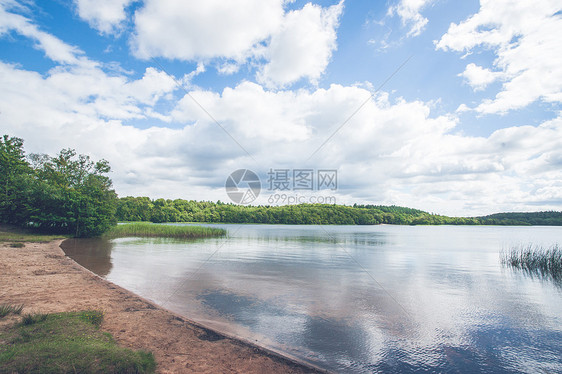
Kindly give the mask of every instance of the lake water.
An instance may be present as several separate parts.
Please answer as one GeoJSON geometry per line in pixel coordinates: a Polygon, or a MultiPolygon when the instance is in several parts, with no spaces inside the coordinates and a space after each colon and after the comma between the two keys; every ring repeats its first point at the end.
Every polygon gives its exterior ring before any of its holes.
{"type": "Polygon", "coordinates": [[[212,225],[208,226],[227,228],[229,236],[188,242],[168,239],[123,238],[109,241],[97,240],[67,241],[64,247],[66,253],[84,266],[110,281],[198,322],[336,372],[415,372],[562,373],[562,284],[501,266],[500,250],[530,243],[547,246],[562,242],[562,227],[376,226],[212,225]]]}

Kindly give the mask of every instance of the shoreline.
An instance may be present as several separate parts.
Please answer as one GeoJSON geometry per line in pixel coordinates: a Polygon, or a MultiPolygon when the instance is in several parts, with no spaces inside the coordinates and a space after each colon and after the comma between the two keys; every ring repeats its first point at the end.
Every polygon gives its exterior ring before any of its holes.
{"type": "MultiPolygon", "coordinates": [[[[98,276],[66,256],[60,246],[63,240],[46,243],[26,243],[24,248],[12,248],[6,243],[0,244],[0,285],[0,301],[10,304],[25,304],[24,313],[34,312],[49,313],[85,310],[91,309],[104,311],[105,315],[101,330],[112,334],[120,346],[151,351],[157,362],[156,373],[198,372],[249,373],[318,373],[327,372],[312,365],[202,325],[170,311],[98,276]]],[[[0,323],[0,328],[12,320],[4,318],[0,323]]]]}

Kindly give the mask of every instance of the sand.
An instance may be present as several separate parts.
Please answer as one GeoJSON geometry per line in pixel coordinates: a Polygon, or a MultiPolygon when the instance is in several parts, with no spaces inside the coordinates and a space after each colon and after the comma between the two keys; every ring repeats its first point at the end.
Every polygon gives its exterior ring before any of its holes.
{"type": "MultiPolygon", "coordinates": [[[[24,248],[11,248],[5,243],[0,244],[0,304],[25,304],[24,313],[35,312],[46,313],[89,310],[102,310],[105,314],[101,329],[112,334],[120,345],[134,349],[143,349],[153,353],[157,362],[157,373],[307,373],[319,371],[243,341],[210,330],[156,305],[131,292],[109,282],[88,271],[66,256],[60,247],[61,240],[49,243],[26,243],[24,248]]],[[[0,324],[0,328],[11,320],[5,318],[0,324]]]]}

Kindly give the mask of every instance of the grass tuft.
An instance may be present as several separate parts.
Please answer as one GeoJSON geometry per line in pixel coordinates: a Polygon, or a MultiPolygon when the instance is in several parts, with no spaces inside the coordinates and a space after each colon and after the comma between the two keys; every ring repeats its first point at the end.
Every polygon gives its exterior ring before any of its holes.
{"type": "Polygon", "coordinates": [[[21,326],[27,326],[32,325],[38,322],[42,322],[46,320],[48,315],[44,314],[36,313],[32,314],[29,313],[24,315],[21,321],[21,326]]]}
{"type": "Polygon", "coordinates": [[[0,318],[2,318],[10,314],[14,314],[18,315],[21,314],[22,310],[23,310],[24,306],[23,304],[14,305],[8,304],[0,304],[0,318]]]}
{"type": "Polygon", "coordinates": [[[84,311],[67,313],[25,315],[24,319],[31,323],[20,323],[7,328],[3,328],[0,332],[0,366],[0,373],[10,373],[14,372],[29,373],[153,373],[156,365],[153,355],[148,352],[136,351],[118,346],[111,335],[99,330],[99,325],[103,318],[103,313],[98,311],[84,311]]]}
{"type": "Polygon", "coordinates": [[[523,246],[519,246],[501,254],[501,260],[503,264],[514,268],[523,270],[529,273],[551,278],[555,280],[562,280],[562,248],[557,243],[549,248],[531,245],[523,246]]]}
{"type": "Polygon", "coordinates": [[[201,226],[185,226],[167,225],[148,223],[132,223],[128,224],[117,225],[104,235],[109,238],[126,237],[155,237],[178,238],[183,238],[187,239],[196,238],[214,237],[226,235],[226,230],[218,228],[214,228],[201,226]]]}

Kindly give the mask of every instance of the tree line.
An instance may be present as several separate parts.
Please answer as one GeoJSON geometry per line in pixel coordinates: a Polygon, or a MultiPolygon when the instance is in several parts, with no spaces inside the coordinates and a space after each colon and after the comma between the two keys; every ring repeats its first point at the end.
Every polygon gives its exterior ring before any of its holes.
{"type": "Polygon", "coordinates": [[[117,221],[176,222],[279,224],[314,224],[359,225],[393,224],[404,225],[562,225],[562,212],[502,213],[479,217],[450,217],[399,206],[306,204],[273,206],[245,206],[229,203],[175,199],[152,199],[148,197],[128,197],[118,198],[112,187],[112,181],[107,175],[111,170],[108,162],[104,160],[95,162],[85,155],[79,155],[73,149],[63,149],[54,157],[43,154],[25,155],[22,139],[5,135],[0,140],[0,223],[12,224],[52,233],[59,233],[82,237],[99,236],[115,225],[117,221]]]}
{"type": "Polygon", "coordinates": [[[514,213],[504,213],[481,217],[451,217],[433,214],[419,210],[405,207],[374,205],[356,205],[351,206],[320,204],[309,204],[270,206],[245,206],[229,203],[175,199],[159,199],[153,200],[148,197],[124,197],[119,199],[116,214],[119,221],[178,222],[239,223],[274,224],[314,224],[359,225],[393,224],[406,225],[562,225],[562,212],[514,213]]]}

